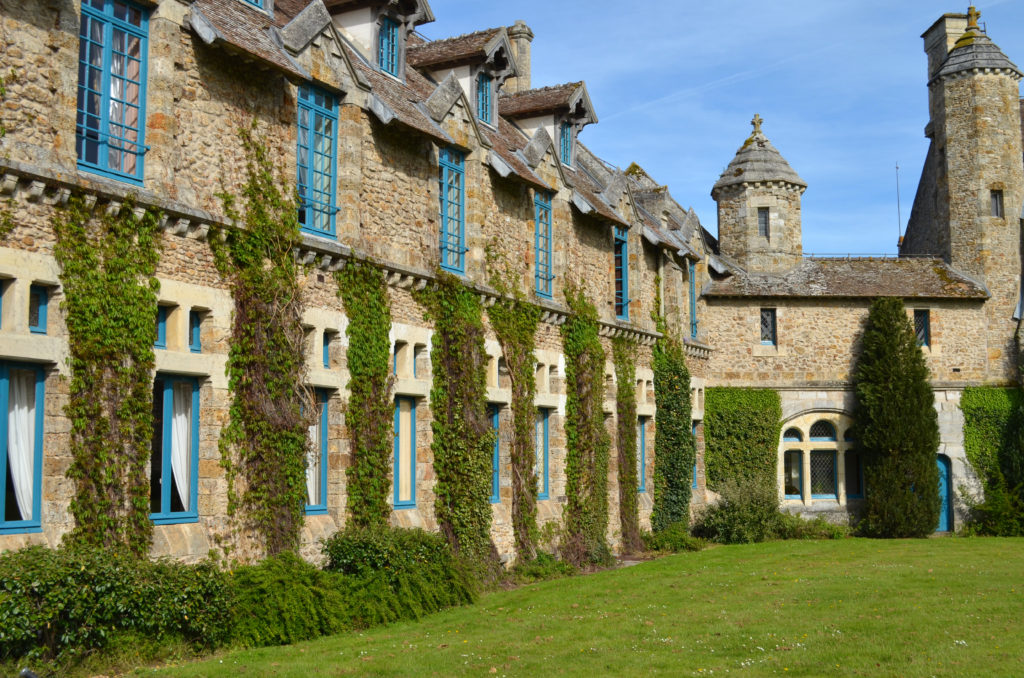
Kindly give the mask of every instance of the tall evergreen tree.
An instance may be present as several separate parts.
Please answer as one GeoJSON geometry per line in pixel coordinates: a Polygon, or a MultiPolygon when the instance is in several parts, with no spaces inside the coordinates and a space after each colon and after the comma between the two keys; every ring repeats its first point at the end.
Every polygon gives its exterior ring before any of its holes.
{"type": "Polygon", "coordinates": [[[881,537],[923,537],[933,532],[937,526],[941,505],[938,488],[939,479],[936,458],[939,442],[939,432],[928,368],[902,301],[896,298],[879,298],[872,302],[854,375],[856,438],[868,461],[865,471],[865,513],[860,527],[865,534],[881,537]]]}

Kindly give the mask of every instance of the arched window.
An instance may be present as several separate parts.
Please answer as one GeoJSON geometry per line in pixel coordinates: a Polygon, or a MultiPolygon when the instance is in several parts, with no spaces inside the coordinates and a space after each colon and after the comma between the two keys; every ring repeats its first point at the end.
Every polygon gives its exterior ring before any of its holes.
{"type": "Polygon", "coordinates": [[[835,441],[837,440],[835,427],[831,423],[821,420],[814,423],[810,429],[810,441],[835,441]]]}
{"type": "Polygon", "coordinates": [[[784,432],[783,438],[784,442],[800,442],[804,439],[798,428],[789,428],[784,432]]]}
{"type": "Polygon", "coordinates": [[[847,429],[844,434],[844,438],[843,438],[845,442],[855,442],[855,438],[854,438],[852,429],[847,429]]]}

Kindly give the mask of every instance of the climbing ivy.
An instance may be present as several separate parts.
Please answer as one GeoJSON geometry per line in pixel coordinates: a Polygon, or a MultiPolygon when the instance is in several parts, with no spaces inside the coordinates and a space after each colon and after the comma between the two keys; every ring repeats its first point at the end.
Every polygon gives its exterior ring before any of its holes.
{"type": "Polygon", "coordinates": [[[517,559],[521,562],[532,560],[536,557],[536,520],[537,482],[535,470],[536,452],[534,434],[536,411],[534,400],[536,391],[535,364],[535,336],[541,314],[539,307],[527,301],[520,288],[506,281],[517,279],[506,264],[497,262],[497,248],[490,247],[487,254],[491,283],[503,296],[488,309],[488,317],[500,344],[509,373],[512,393],[511,404],[513,426],[511,447],[512,521],[517,559]]]}
{"type": "MultiPolygon", "coordinates": [[[[13,198],[7,198],[5,206],[0,207],[0,239],[4,238],[14,229],[15,223],[10,211],[10,208],[13,203],[13,198]]],[[[0,105],[6,99],[7,93],[6,85],[17,81],[17,72],[12,68],[6,79],[0,75],[0,105]]],[[[0,140],[6,136],[7,129],[2,120],[0,120],[0,140]]]]}
{"type": "Polygon", "coordinates": [[[352,525],[357,528],[385,528],[392,508],[387,501],[393,444],[393,406],[390,394],[393,378],[390,362],[390,343],[391,313],[388,295],[382,272],[372,264],[353,260],[334,274],[348,320],[346,335],[348,339],[347,362],[350,377],[348,385],[350,396],[344,417],[351,441],[351,463],[347,471],[347,509],[352,525]]]}
{"type": "Polygon", "coordinates": [[[781,426],[781,401],[778,393],[774,390],[730,387],[707,388],[705,396],[705,466],[708,485],[715,490],[728,479],[762,482],[774,487],[777,464],[777,452],[781,426]]]}
{"type": "Polygon", "coordinates": [[[627,553],[636,551],[641,548],[637,499],[638,485],[637,460],[637,409],[635,383],[636,379],[636,342],[620,337],[613,340],[612,349],[616,378],[618,488],[620,525],[623,551],[627,553]]]}
{"type": "Polygon", "coordinates": [[[266,142],[254,128],[238,132],[246,157],[246,178],[241,194],[242,212],[234,195],[225,192],[220,195],[233,229],[211,228],[210,239],[218,271],[230,284],[235,306],[227,368],[232,398],[229,423],[222,430],[220,441],[221,460],[227,471],[230,515],[240,515],[249,533],[260,539],[267,554],[272,555],[297,547],[306,497],[305,464],[308,419],[314,416],[313,398],[304,384],[304,333],[301,324],[303,301],[298,279],[301,270],[292,252],[299,242],[296,200],[285,179],[277,177],[266,142]]]}
{"type": "Polygon", "coordinates": [[[52,217],[56,238],[54,255],[59,265],[64,298],[61,305],[67,327],[71,381],[65,412],[71,423],[70,449],[72,460],[67,476],[75,481],[75,494],[70,507],[76,523],[69,540],[97,548],[110,549],[123,545],[140,557],[148,551],[153,528],[149,516],[149,479],[146,472],[150,457],[153,429],[152,396],[158,281],[154,278],[161,245],[158,213],[152,210],[138,211],[131,198],[93,217],[81,196],[76,195],[52,217]]]}
{"type": "Polygon", "coordinates": [[[565,559],[576,565],[608,562],[611,558],[606,538],[608,518],[607,499],[607,477],[610,439],[605,429],[603,410],[605,353],[598,335],[598,317],[596,309],[579,287],[567,286],[565,296],[571,313],[561,328],[566,365],[567,394],[565,427],[567,442],[566,474],[567,478],[567,504],[563,515],[565,534],[560,548],[565,559]]]}
{"type": "Polygon", "coordinates": [[[433,374],[431,394],[434,470],[437,479],[435,487],[435,514],[440,528],[455,552],[483,577],[494,577],[498,568],[497,553],[490,539],[491,508],[489,504],[493,434],[486,415],[486,355],[480,298],[452,275],[438,271],[436,284],[417,292],[416,299],[426,308],[426,318],[434,323],[431,355],[433,374]]]}

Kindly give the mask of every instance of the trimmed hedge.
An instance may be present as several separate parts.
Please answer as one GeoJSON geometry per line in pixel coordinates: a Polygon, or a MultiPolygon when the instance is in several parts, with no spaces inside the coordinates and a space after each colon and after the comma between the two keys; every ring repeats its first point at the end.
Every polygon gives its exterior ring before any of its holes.
{"type": "Polygon", "coordinates": [[[980,478],[987,483],[995,476],[1001,473],[1002,461],[1015,451],[1020,427],[1020,412],[1022,401],[1020,390],[1015,388],[979,387],[968,387],[963,390],[960,405],[965,418],[964,431],[964,445],[967,458],[980,478]]]}
{"type": "Polygon", "coordinates": [[[777,464],[777,453],[781,428],[781,403],[778,393],[772,390],[728,387],[718,387],[706,389],[704,422],[705,440],[705,462],[708,487],[718,491],[727,480],[757,480],[763,482],[774,490],[777,464]]]}

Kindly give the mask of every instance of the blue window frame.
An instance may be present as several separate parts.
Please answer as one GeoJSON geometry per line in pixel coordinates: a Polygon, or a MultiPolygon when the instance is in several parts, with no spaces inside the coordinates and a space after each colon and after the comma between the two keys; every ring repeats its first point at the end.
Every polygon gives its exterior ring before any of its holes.
{"type": "Polygon", "coordinates": [[[538,408],[535,423],[535,473],[537,480],[538,500],[549,500],[549,432],[550,408],[538,408]]]}
{"type": "Polygon", "coordinates": [[[465,230],[464,207],[464,158],[462,154],[450,149],[441,149],[439,155],[439,188],[441,269],[463,275],[465,269],[465,230]]]}
{"type": "Polygon", "coordinates": [[[399,76],[399,27],[397,22],[389,17],[383,17],[380,22],[378,52],[378,64],[381,70],[395,76],[399,76]]]}
{"type": "Polygon", "coordinates": [[[202,353],[201,338],[201,313],[195,309],[189,311],[189,350],[193,353],[202,353]]]}
{"type": "Polygon", "coordinates": [[[399,396],[395,400],[394,431],[393,506],[397,509],[416,508],[416,402],[414,398],[399,396]]]}
{"type": "Polygon", "coordinates": [[[158,306],[156,318],[156,339],[154,343],[154,348],[166,349],[167,343],[167,323],[168,307],[164,306],[158,306]]]}
{"type": "Polygon", "coordinates": [[[776,309],[772,308],[762,308],[760,311],[760,343],[763,345],[769,345],[773,346],[777,345],[776,309]]]}
{"type": "Polygon", "coordinates": [[[331,343],[334,335],[335,334],[329,331],[324,331],[322,341],[322,363],[324,368],[330,368],[331,365],[330,360],[330,353],[331,343]]]}
{"type": "Polygon", "coordinates": [[[196,522],[198,518],[198,491],[199,401],[199,386],[196,378],[158,373],[154,383],[153,398],[154,431],[151,458],[151,519],[157,524],[196,522]]]}
{"type": "Polygon", "coordinates": [[[298,117],[297,184],[300,203],[298,213],[300,227],[304,231],[318,235],[335,236],[336,155],[337,103],[334,96],[313,86],[304,84],[299,87],[297,110],[298,117]]]}
{"type": "Polygon", "coordinates": [[[803,475],[802,452],[798,450],[788,450],[784,452],[784,494],[787,499],[803,499],[803,475]]]}
{"type": "Polygon", "coordinates": [[[799,429],[795,428],[788,428],[783,435],[783,442],[802,442],[803,438],[802,434],[799,429]]]}
{"type": "Polygon", "coordinates": [[[627,238],[628,232],[626,228],[616,226],[614,230],[614,259],[615,281],[615,314],[619,320],[629,320],[629,311],[628,254],[628,245],[627,238]]]}
{"type": "Polygon", "coordinates": [[[642,493],[646,492],[646,431],[647,417],[638,417],[637,434],[638,492],[642,493]]]}
{"type": "Polygon", "coordinates": [[[39,285],[30,285],[29,296],[29,312],[28,325],[31,333],[40,334],[47,334],[47,321],[48,291],[46,287],[39,285]]]}
{"type": "Polygon", "coordinates": [[[0,487],[0,534],[41,532],[42,451],[43,447],[44,397],[45,374],[42,366],[0,361],[0,451],[0,469],[5,474],[0,487]]]}
{"type": "Polygon", "coordinates": [[[930,347],[930,316],[929,309],[914,309],[914,320],[916,339],[919,346],[930,347]]]}
{"type": "Polygon", "coordinates": [[[691,338],[696,339],[698,335],[697,300],[696,295],[696,266],[694,261],[688,261],[688,273],[690,312],[690,332],[691,338]]]}
{"type": "Polygon", "coordinates": [[[314,389],[314,399],[317,410],[308,431],[309,443],[306,461],[306,483],[307,493],[305,509],[307,514],[326,514],[327,510],[328,428],[328,410],[329,392],[325,389],[314,389]]]}
{"type": "Polygon", "coordinates": [[[534,196],[535,218],[535,249],[536,255],[535,278],[535,289],[538,296],[548,299],[552,298],[552,282],[554,278],[552,270],[552,218],[551,195],[544,191],[536,191],[534,196]]]}
{"type": "Polygon", "coordinates": [[[79,63],[76,128],[76,150],[79,167],[85,170],[142,185],[144,155],[147,148],[144,143],[148,26],[148,11],[125,0],[83,0],[80,24],[79,63]]]}
{"type": "Polygon", "coordinates": [[[495,405],[489,405],[489,415],[494,436],[494,440],[492,452],[492,474],[490,503],[500,503],[500,479],[499,475],[500,461],[500,420],[499,416],[500,412],[499,406],[495,405]]]}
{"type": "Polygon", "coordinates": [[[829,421],[819,420],[812,425],[809,432],[809,437],[812,442],[834,442],[837,440],[835,427],[829,421]]]}
{"type": "Polygon", "coordinates": [[[263,0],[245,0],[247,3],[252,5],[258,8],[263,8],[263,0]]]}
{"type": "Polygon", "coordinates": [[[573,158],[572,127],[570,123],[566,122],[562,122],[560,126],[560,158],[562,163],[572,166],[573,162],[573,158]]]}
{"type": "MultiPolygon", "coordinates": [[[[698,485],[697,474],[697,463],[696,456],[693,464],[691,480],[691,489],[697,489],[698,485]]],[[[698,422],[693,420],[691,432],[694,438],[694,444],[696,448],[696,442],[698,427],[698,422]]]]}
{"type": "Polygon", "coordinates": [[[493,116],[492,111],[492,104],[493,78],[488,74],[481,72],[477,78],[477,118],[486,123],[491,124],[493,116]]]}
{"type": "Polygon", "coordinates": [[[845,482],[845,488],[847,499],[858,499],[864,497],[863,466],[861,455],[858,451],[848,450],[844,454],[845,482]]]}

